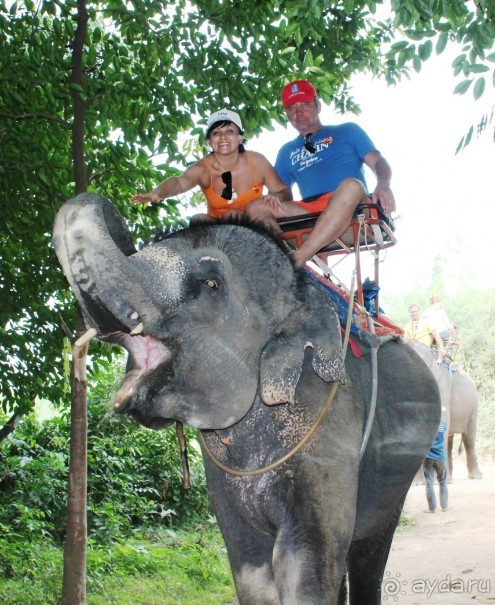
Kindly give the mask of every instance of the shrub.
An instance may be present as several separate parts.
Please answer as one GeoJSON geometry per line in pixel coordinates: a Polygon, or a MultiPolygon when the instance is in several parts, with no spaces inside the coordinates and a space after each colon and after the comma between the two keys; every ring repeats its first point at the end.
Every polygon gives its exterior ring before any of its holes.
{"type": "MultiPolygon", "coordinates": [[[[101,544],[125,538],[138,528],[191,526],[207,518],[211,513],[208,501],[201,456],[192,431],[185,428],[186,437],[192,445],[189,449],[189,461],[193,488],[183,490],[180,455],[174,430],[152,431],[137,425],[124,417],[117,417],[109,412],[108,404],[116,379],[112,372],[99,371],[97,387],[90,390],[88,401],[88,532],[90,539],[101,544]]],[[[64,539],[69,449],[70,418],[66,411],[56,417],[41,423],[31,416],[24,420],[10,437],[0,444],[0,543],[6,540],[28,544],[49,538],[58,544],[64,539]]],[[[9,563],[0,560],[0,573],[9,574],[9,563]]]]}

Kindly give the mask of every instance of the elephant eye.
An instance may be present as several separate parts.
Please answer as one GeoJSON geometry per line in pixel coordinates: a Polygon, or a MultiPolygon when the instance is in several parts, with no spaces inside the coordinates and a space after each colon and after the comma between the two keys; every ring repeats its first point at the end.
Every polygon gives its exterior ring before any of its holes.
{"type": "Polygon", "coordinates": [[[209,279],[202,280],[209,288],[213,289],[217,289],[218,287],[218,283],[213,279],[209,278],[209,279]]]}

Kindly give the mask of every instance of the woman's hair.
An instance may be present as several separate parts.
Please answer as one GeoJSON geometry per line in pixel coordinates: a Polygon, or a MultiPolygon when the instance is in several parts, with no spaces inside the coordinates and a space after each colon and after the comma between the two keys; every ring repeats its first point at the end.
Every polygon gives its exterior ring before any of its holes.
{"type": "MultiPolygon", "coordinates": [[[[235,124],[229,120],[224,120],[222,121],[218,121],[211,125],[207,131],[205,136],[205,140],[208,141],[210,137],[212,130],[220,127],[224,127],[233,124],[238,128],[240,134],[244,136],[244,132],[235,124]]],[[[245,153],[245,140],[243,137],[243,141],[239,145],[239,153],[245,153]]]]}

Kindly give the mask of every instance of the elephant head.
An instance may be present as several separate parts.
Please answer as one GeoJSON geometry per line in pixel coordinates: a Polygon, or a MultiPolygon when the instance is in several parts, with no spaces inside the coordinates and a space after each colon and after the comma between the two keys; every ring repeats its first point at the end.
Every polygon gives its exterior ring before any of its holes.
{"type": "Polygon", "coordinates": [[[99,338],[125,347],[129,353],[126,376],[116,398],[116,411],[130,413],[147,426],[160,429],[177,420],[198,428],[225,428],[239,421],[248,411],[258,392],[267,404],[293,402],[307,347],[312,348],[312,368],[325,381],[343,379],[343,368],[337,315],[324,293],[300,272],[295,274],[289,255],[274,238],[259,228],[227,223],[200,225],[177,232],[137,252],[124,221],[110,202],[98,195],[83,194],[65,203],[55,219],[54,244],[60,262],[81,307],[87,326],[95,329],[99,338]]]}

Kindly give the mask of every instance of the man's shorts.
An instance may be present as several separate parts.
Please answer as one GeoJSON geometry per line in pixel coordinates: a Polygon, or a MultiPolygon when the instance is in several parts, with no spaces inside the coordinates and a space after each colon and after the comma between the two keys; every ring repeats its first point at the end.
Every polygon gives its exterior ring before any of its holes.
{"type": "Polygon", "coordinates": [[[332,191],[327,193],[323,194],[316,198],[309,201],[294,201],[293,203],[299,206],[309,213],[322,212],[326,208],[333,193],[332,191]]]}
{"type": "MultiPolygon", "coordinates": [[[[321,212],[327,207],[332,196],[334,192],[330,192],[309,198],[308,201],[293,201],[293,203],[297,205],[304,209],[309,213],[321,212]]],[[[371,195],[368,195],[369,202],[371,205],[372,201],[371,195]]]]}

